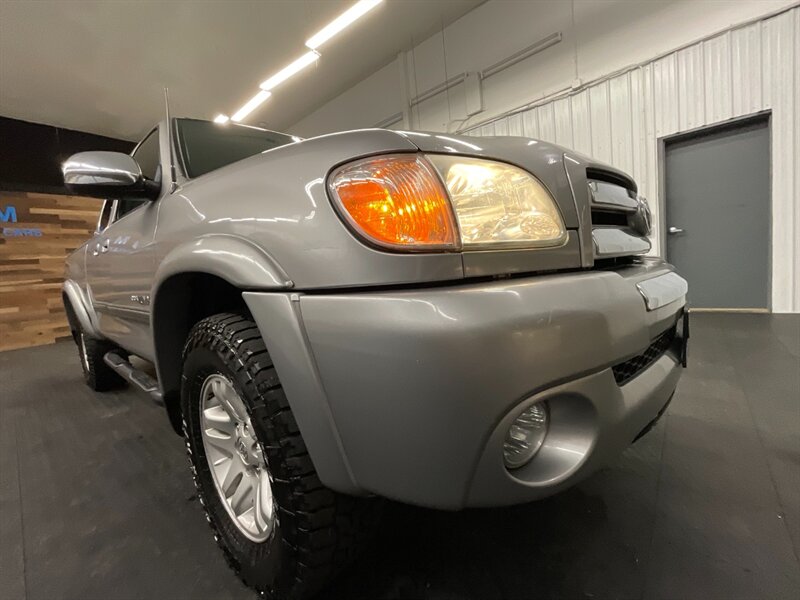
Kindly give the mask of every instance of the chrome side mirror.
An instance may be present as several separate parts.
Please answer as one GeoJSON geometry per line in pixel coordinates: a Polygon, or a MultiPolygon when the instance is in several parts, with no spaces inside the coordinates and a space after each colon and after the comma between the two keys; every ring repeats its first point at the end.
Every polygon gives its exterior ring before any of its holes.
{"type": "Polygon", "coordinates": [[[75,154],[62,164],[62,170],[66,187],[75,194],[105,198],[118,198],[133,195],[138,195],[153,199],[158,195],[160,185],[144,178],[137,162],[130,156],[122,153],[103,151],[90,151],[75,154]]]}

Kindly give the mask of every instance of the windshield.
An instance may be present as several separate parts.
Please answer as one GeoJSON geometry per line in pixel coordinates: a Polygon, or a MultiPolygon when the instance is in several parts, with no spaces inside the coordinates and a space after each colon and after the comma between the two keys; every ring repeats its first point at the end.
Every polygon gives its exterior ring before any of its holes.
{"type": "Polygon", "coordinates": [[[222,125],[207,121],[188,119],[177,119],[177,132],[183,160],[187,176],[193,178],[264,151],[291,143],[300,139],[288,135],[258,128],[230,123],[222,125]]]}

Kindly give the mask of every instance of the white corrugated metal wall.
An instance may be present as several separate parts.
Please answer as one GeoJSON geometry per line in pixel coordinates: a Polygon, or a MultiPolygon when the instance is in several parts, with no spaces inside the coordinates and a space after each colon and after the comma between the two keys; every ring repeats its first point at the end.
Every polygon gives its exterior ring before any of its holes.
{"type": "Polygon", "coordinates": [[[663,202],[653,201],[660,198],[659,143],[664,137],[764,111],[771,110],[772,162],[772,308],[775,312],[800,312],[800,116],[800,8],[796,7],[779,15],[714,36],[612,77],[597,82],[577,92],[542,103],[469,130],[472,135],[523,135],[554,142],[577,150],[609,163],[633,175],[655,211],[654,247],[663,252],[661,231],[663,202]]]}

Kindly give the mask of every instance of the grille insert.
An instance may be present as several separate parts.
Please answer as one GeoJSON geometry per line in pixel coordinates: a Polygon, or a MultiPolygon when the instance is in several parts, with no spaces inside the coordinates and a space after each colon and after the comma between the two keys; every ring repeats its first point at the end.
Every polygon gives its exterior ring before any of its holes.
{"type": "Polygon", "coordinates": [[[592,225],[623,227],[628,226],[628,214],[623,212],[596,209],[592,208],[591,213],[592,225]]]}
{"type": "Polygon", "coordinates": [[[671,347],[676,335],[676,325],[669,329],[657,337],[643,353],[628,360],[612,367],[614,377],[618,385],[623,385],[631,380],[661,357],[671,347]]]}

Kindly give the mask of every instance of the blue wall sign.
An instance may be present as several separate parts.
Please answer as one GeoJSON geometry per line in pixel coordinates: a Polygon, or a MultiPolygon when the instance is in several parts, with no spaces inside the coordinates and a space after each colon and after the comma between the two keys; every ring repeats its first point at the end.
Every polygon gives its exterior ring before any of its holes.
{"type": "MultiPolygon", "coordinates": [[[[41,237],[43,234],[40,228],[3,227],[2,234],[5,237],[41,237]]],[[[17,216],[16,207],[13,205],[7,205],[4,207],[0,207],[0,223],[17,223],[17,216]]]]}

